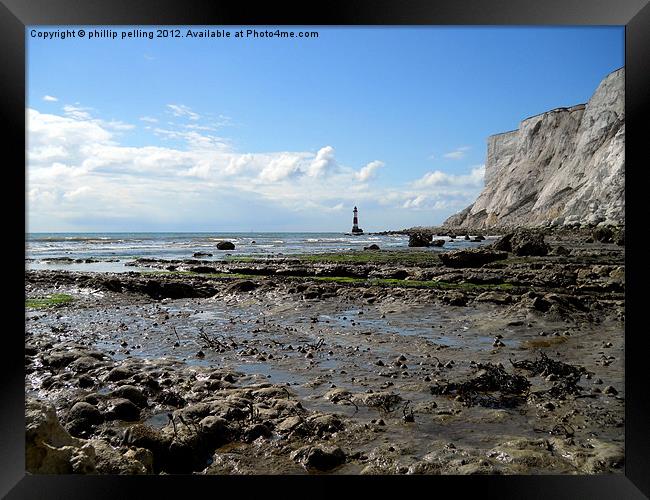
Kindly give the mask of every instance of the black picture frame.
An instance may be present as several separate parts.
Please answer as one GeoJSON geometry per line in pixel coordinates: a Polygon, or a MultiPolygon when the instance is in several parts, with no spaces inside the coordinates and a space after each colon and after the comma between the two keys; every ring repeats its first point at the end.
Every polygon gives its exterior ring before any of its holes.
{"type": "MultiPolygon", "coordinates": [[[[646,358],[642,287],[649,282],[643,257],[644,215],[649,212],[644,202],[642,175],[646,163],[644,126],[647,121],[650,92],[650,7],[647,0],[412,0],[405,2],[382,0],[338,0],[326,2],[268,2],[256,4],[244,1],[98,0],[1,0],[0,11],[2,118],[5,125],[5,171],[9,176],[5,199],[5,222],[14,225],[5,240],[5,252],[11,277],[5,302],[5,317],[10,319],[3,336],[2,384],[0,414],[0,494],[12,498],[109,498],[134,496],[137,488],[145,487],[148,496],[160,495],[164,498],[202,494],[195,489],[202,487],[220,496],[228,486],[245,493],[258,486],[282,488],[287,494],[309,494],[315,485],[333,494],[343,493],[341,478],[317,476],[299,477],[267,477],[244,478],[240,477],[153,476],[145,477],[88,476],[34,476],[24,473],[24,369],[20,355],[25,339],[18,333],[24,326],[24,298],[12,290],[24,287],[24,268],[15,264],[24,258],[25,213],[19,205],[24,199],[25,171],[17,167],[25,162],[25,25],[191,25],[553,25],[620,25],[626,27],[626,161],[628,168],[626,183],[626,215],[627,223],[625,352],[626,374],[625,474],[594,476],[553,476],[399,477],[392,480],[408,496],[415,480],[424,493],[439,495],[444,491],[511,498],[642,498],[650,496],[650,442],[646,358]]],[[[379,477],[345,478],[346,484],[383,489],[387,478],[379,477]]]]}

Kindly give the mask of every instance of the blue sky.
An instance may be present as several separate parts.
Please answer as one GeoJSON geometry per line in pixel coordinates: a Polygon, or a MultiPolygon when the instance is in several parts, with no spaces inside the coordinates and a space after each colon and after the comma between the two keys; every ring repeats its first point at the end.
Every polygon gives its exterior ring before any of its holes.
{"type": "MultiPolygon", "coordinates": [[[[28,231],[304,231],[349,231],[352,206],[360,206],[360,225],[367,230],[397,229],[417,225],[434,225],[471,203],[482,188],[487,136],[516,128],[523,118],[554,108],[586,102],[606,74],[624,65],[624,31],[622,27],[547,28],[445,27],[320,28],[280,27],[285,31],[318,31],[319,38],[195,39],[186,38],[84,39],[73,38],[48,40],[28,36],[28,231]]],[[[155,27],[110,28],[118,32],[155,27]]],[[[41,27],[37,31],[56,31],[60,27],[41,27]]],[[[233,34],[241,28],[226,27],[233,34]]]]}

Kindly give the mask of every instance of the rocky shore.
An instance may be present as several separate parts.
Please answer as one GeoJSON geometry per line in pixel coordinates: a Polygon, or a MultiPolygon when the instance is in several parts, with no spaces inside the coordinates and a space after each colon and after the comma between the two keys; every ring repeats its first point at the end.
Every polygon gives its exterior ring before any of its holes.
{"type": "Polygon", "coordinates": [[[26,438],[27,470],[33,473],[132,474],[268,474],[293,473],[378,474],[440,474],[621,473],[624,465],[624,388],[625,254],[620,231],[606,235],[567,230],[542,233],[513,234],[464,250],[449,252],[425,248],[214,261],[195,258],[180,260],[140,259],[135,263],[151,272],[93,273],[62,271],[28,271],[26,275],[26,438]]]}

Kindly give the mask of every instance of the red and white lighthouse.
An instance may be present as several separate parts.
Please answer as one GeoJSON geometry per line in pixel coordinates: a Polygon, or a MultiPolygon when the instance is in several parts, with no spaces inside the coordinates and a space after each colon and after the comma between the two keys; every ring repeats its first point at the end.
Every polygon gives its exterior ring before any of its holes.
{"type": "Polygon", "coordinates": [[[351,232],[354,235],[364,234],[362,229],[358,227],[358,211],[356,205],[353,210],[353,226],[351,232]]]}

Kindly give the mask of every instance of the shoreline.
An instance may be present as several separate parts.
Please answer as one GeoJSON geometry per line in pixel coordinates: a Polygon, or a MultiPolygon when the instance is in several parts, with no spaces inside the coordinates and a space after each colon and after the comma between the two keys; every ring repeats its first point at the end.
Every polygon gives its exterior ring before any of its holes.
{"type": "Polygon", "coordinates": [[[152,272],[102,273],[27,270],[26,383],[28,403],[28,451],[58,421],[63,425],[71,452],[52,462],[63,470],[91,473],[190,473],[205,474],[306,473],[365,474],[622,473],[624,426],[623,343],[624,313],[624,247],[572,238],[548,239],[552,253],[542,257],[512,255],[478,267],[448,267],[436,252],[385,250],[306,255],[295,258],[173,262],[161,258],[144,262],[152,272]],[[569,255],[555,254],[562,245],[569,255]]]}

